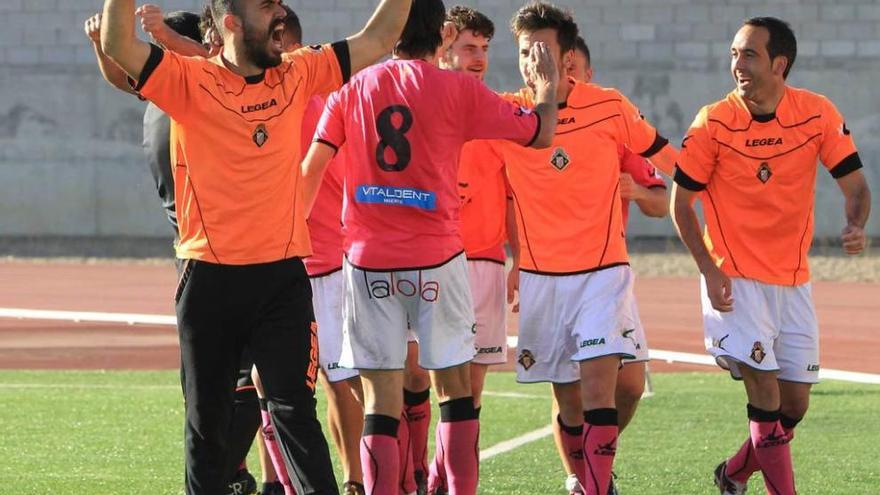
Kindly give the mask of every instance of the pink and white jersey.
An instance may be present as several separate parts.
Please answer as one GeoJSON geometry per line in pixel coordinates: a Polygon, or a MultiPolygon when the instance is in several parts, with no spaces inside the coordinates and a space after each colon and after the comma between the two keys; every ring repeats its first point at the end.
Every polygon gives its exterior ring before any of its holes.
{"type": "MultiPolygon", "coordinates": [[[[656,169],[648,160],[641,156],[632,152],[627,147],[620,145],[618,149],[621,173],[627,173],[631,175],[635,183],[643,187],[650,188],[661,188],[666,189],[666,185],[663,179],[658,174],[656,169]]],[[[628,219],[629,200],[621,198],[622,204],[622,219],[625,232],[628,219]]]]}
{"type": "Polygon", "coordinates": [[[344,87],[329,98],[316,133],[317,140],[337,149],[345,145],[345,201],[343,216],[346,255],[351,264],[361,268],[388,271],[435,266],[444,263],[462,251],[463,245],[459,229],[459,201],[457,179],[460,150],[465,142],[476,139],[506,139],[529,146],[540,132],[540,120],[536,114],[505,101],[473,77],[456,72],[442,70],[422,60],[390,60],[361,71],[344,87]]]}
{"type": "MultiPolygon", "coordinates": [[[[341,269],[343,258],[343,239],[341,218],[343,195],[343,153],[339,153],[328,166],[309,218],[307,219],[313,254],[303,260],[310,277],[325,275],[341,269]]],[[[314,96],[310,101],[304,114],[302,128],[302,149],[306,153],[312,141],[326,101],[320,96],[314,96]]]]}

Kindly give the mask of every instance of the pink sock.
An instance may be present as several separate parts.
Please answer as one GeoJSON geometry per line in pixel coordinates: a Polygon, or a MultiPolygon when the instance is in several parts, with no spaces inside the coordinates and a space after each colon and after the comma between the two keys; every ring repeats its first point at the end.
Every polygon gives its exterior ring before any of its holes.
{"type": "Polygon", "coordinates": [[[749,405],[750,424],[750,436],[756,457],[763,473],[766,488],[771,495],[795,495],[795,484],[789,443],[791,439],[784,431],[779,421],[779,413],[775,411],[764,411],[749,405]]]}
{"type": "Polygon", "coordinates": [[[399,485],[402,493],[412,493],[417,491],[417,485],[414,477],[412,447],[409,426],[403,414],[399,423],[397,434],[399,458],[399,472],[400,476],[399,485]]]}
{"type": "Polygon", "coordinates": [[[571,464],[575,470],[578,480],[582,486],[586,486],[586,464],[584,459],[583,442],[584,427],[582,423],[574,427],[567,426],[562,421],[561,416],[557,415],[557,421],[560,428],[562,441],[568,457],[571,464]]]}
{"type": "Polygon", "coordinates": [[[360,447],[360,456],[363,470],[365,491],[372,495],[399,495],[400,467],[400,457],[398,440],[396,436],[399,428],[399,419],[377,414],[367,414],[365,418],[363,436],[360,447]]]}
{"type": "Polygon", "coordinates": [[[443,492],[448,492],[445,468],[445,449],[444,438],[442,434],[442,430],[439,423],[435,430],[435,448],[434,457],[429,469],[428,484],[428,493],[434,493],[439,490],[443,492]]]}
{"type": "Polygon", "coordinates": [[[441,420],[437,427],[444,447],[444,457],[443,461],[450,495],[475,495],[477,490],[479,473],[479,421],[477,413],[473,405],[472,396],[448,401],[440,404],[441,420]]]}
{"type": "MultiPolygon", "coordinates": [[[[727,461],[726,475],[731,479],[739,483],[746,483],[753,473],[760,471],[760,465],[754,450],[750,436],[742,445],[736,454],[727,461]]],[[[790,440],[793,440],[796,426],[801,420],[792,418],[780,414],[780,421],[784,432],[788,435],[790,440]]]]}
{"type": "Polygon", "coordinates": [[[285,495],[295,495],[295,492],[290,481],[279,447],[275,438],[274,429],[271,422],[270,414],[267,409],[267,404],[264,400],[260,400],[262,423],[261,431],[267,451],[269,455],[278,480],[283,486],[285,491],[285,495]]]}
{"type": "Polygon", "coordinates": [[[412,446],[414,469],[418,476],[428,477],[428,451],[427,447],[431,418],[430,388],[420,392],[412,392],[404,389],[404,414],[409,425],[410,437],[410,442],[412,446]]]}
{"type": "Polygon", "coordinates": [[[609,486],[619,431],[617,415],[617,410],[613,408],[604,408],[585,411],[584,416],[585,421],[583,443],[583,451],[586,474],[585,478],[586,482],[583,486],[586,495],[605,495],[609,486]]]}

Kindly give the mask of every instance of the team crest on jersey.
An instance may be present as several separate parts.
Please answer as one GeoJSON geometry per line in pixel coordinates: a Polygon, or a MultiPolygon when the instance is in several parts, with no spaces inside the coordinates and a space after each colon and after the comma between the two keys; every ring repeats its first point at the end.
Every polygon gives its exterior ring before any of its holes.
{"type": "Polygon", "coordinates": [[[753,345],[750,356],[752,360],[759,364],[763,361],[766,355],[763,346],[761,342],[756,341],[753,345]]]}
{"type": "Polygon", "coordinates": [[[756,176],[761,182],[766,184],[772,176],[772,171],[769,166],[768,162],[762,162],[757,172],[756,176]]]}
{"type": "Polygon", "coordinates": [[[528,349],[523,349],[520,353],[518,359],[518,364],[522,365],[525,370],[529,370],[536,362],[536,361],[532,353],[528,349]]]}
{"type": "Polygon", "coordinates": [[[551,157],[550,162],[558,171],[561,171],[567,167],[570,163],[570,158],[566,151],[561,147],[557,147],[554,151],[551,157]]]}
{"type": "Polygon", "coordinates": [[[252,138],[254,142],[258,147],[262,147],[266,142],[270,138],[266,126],[263,124],[259,124],[255,129],[253,133],[252,138]]]}

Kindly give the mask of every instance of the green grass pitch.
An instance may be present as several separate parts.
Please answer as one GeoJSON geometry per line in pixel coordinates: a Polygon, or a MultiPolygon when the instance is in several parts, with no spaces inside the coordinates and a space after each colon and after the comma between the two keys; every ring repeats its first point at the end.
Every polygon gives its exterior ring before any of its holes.
{"type": "MultiPolygon", "coordinates": [[[[0,381],[0,494],[178,494],[182,492],[182,405],[176,372],[82,372],[2,371],[0,381]]],[[[644,400],[633,424],[621,438],[616,465],[619,489],[625,494],[716,494],[711,483],[712,468],[743,441],[747,430],[743,387],[719,373],[655,374],[655,397],[644,400]]],[[[800,427],[792,447],[800,494],[880,494],[880,387],[828,381],[815,388],[810,413],[800,427]]],[[[510,373],[489,374],[483,406],[481,445],[483,449],[550,424],[547,385],[517,385],[510,373]],[[524,394],[529,397],[507,397],[505,393],[524,394]]],[[[480,494],[563,494],[563,474],[549,436],[482,462],[480,494]]],[[[750,481],[750,493],[764,493],[759,474],[750,481]]],[[[260,469],[253,454],[249,462],[255,474],[260,469]]],[[[323,399],[318,413],[324,418],[323,399]]]]}

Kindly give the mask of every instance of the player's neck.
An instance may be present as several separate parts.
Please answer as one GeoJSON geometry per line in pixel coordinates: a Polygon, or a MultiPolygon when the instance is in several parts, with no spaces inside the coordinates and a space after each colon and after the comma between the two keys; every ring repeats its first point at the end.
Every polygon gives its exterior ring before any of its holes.
{"type": "Polygon", "coordinates": [[[569,96],[574,86],[573,80],[567,76],[562,76],[557,87],[557,103],[561,104],[566,103],[569,96]]]}
{"type": "Polygon", "coordinates": [[[785,93],[785,84],[772,88],[767,88],[769,90],[751,99],[742,97],[751,114],[756,115],[767,115],[775,113],[777,108],[781,101],[785,93]]]}
{"type": "Polygon", "coordinates": [[[440,58],[437,52],[433,54],[420,57],[413,57],[408,54],[404,52],[398,52],[394,53],[392,58],[396,60],[420,60],[428,63],[436,67],[440,67],[440,58]]]}
{"type": "Polygon", "coordinates": [[[246,78],[259,75],[263,73],[264,69],[257,66],[243,55],[244,50],[236,50],[232,43],[226,43],[221,53],[221,57],[226,67],[234,73],[246,78]]]}

